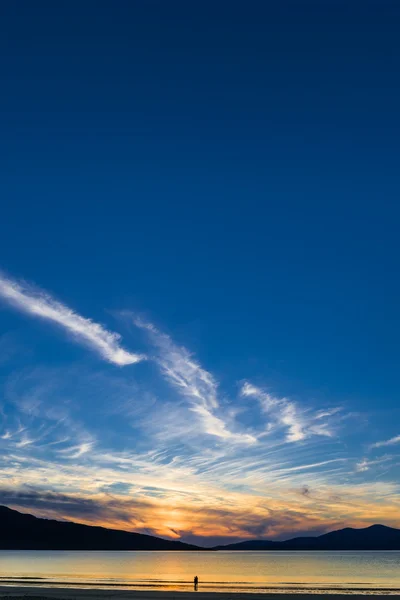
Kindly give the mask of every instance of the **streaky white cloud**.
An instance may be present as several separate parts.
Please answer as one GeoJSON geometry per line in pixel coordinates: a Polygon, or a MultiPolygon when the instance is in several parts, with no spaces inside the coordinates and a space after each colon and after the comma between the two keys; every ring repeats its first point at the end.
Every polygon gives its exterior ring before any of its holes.
{"type": "Polygon", "coordinates": [[[303,440],[307,435],[305,431],[304,423],[298,414],[295,406],[292,402],[288,402],[283,406],[281,408],[280,419],[282,424],[288,428],[287,437],[287,441],[292,442],[303,440]]]}
{"type": "Polygon", "coordinates": [[[212,435],[229,440],[233,440],[240,443],[253,444],[257,442],[256,438],[250,434],[244,434],[242,433],[236,434],[228,430],[223,420],[215,415],[209,410],[203,406],[196,406],[191,409],[200,416],[203,422],[205,432],[212,435]]]}
{"type": "Polygon", "coordinates": [[[253,396],[257,398],[264,411],[267,412],[281,404],[282,400],[279,400],[263,390],[259,388],[248,382],[245,382],[242,387],[241,392],[242,396],[253,396]]]}
{"type": "Polygon", "coordinates": [[[63,456],[68,459],[75,459],[89,452],[93,448],[94,442],[85,442],[63,449],[57,451],[58,454],[63,456]]]}
{"type": "Polygon", "coordinates": [[[18,448],[22,448],[30,445],[34,443],[35,440],[32,439],[27,436],[24,436],[20,441],[15,444],[16,447],[18,448]]]}
{"type": "Polygon", "coordinates": [[[399,435],[386,440],[377,442],[371,445],[372,448],[376,448],[389,446],[393,445],[400,444],[400,435],[399,435]]]}
{"type": "Polygon", "coordinates": [[[300,465],[295,466],[287,468],[281,468],[276,471],[282,473],[294,472],[298,471],[311,470],[319,467],[328,465],[329,464],[341,462],[344,462],[348,459],[342,458],[334,458],[336,459],[331,459],[310,464],[300,465]]]}
{"type": "Polygon", "coordinates": [[[384,456],[380,458],[373,460],[369,460],[365,458],[357,463],[356,462],[355,471],[358,472],[364,472],[369,471],[371,467],[385,463],[392,460],[394,458],[391,456],[384,456]]]}
{"type": "Polygon", "coordinates": [[[192,398],[195,402],[200,404],[207,408],[212,409],[218,407],[217,392],[217,384],[211,374],[201,368],[199,364],[195,362],[190,353],[186,348],[175,345],[169,336],[161,332],[153,324],[144,322],[137,318],[134,322],[137,327],[144,329],[150,334],[152,342],[159,350],[157,361],[166,379],[186,396],[192,398]]]}
{"type": "Polygon", "coordinates": [[[340,412],[343,409],[340,407],[336,407],[331,409],[318,411],[315,415],[315,420],[321,419],[332,416],[340,412]]]}
{"type": "Polygon", "coordinates": [[[237,443],[253,444],[257,441],[255,437],[247,433],[231,431],[224,420],[216,412],[220,408],[217,393],[218,385],[212,375],[198,364],[186,348],[177,346],[168,335],[161,333],[153,324],[137,319],[134,322],[137,327],[147,330],[152,342],[158,350],[156,361],[164,377],[173,386],[190,402],[192,412],[196,413],[200,418],[204,432],[217,437],[237,443]]]}
{"type": "Polygon", "coordinates": [[[10,429],[11,428],[6,429],[2,435],[0,435],[0,439],[6,440],[10,440],[14,438],[23,432],[26,431],[26,427],[19,425],[18,428],[10,429]]]}
{"type": "MultiPolygon", "coordinates": [[[[287,431],[286,436],[286,442],[296,442],[304,440],[312,435],[332,437],[332,432],[325,419],[336,414],[341,409],[333,409],[312,414],[308,411],[299,409],[296,403],[286,398],[276,398],[271,395],[260,388],[246,381],[242,386],[241,391],[241,395],[247,397],[253,397],[259,402],[262,409],[276,425],[285,427],[287,431]]],[[[271,422],[267,426],[271,431],[271,422]]]]}
{"type": "Polygon", "coordinates": [[[23,312],[55,323],[62,327],[78,341],[94,350],[107,361],[122,366],[136,363],[144,358],[142,355],[130,352],[120,346],[120,335],[114,332],[110,332],[99,324],[79,315],[69,308],[54,299],[44,291],[36,289],[29,285],[22,284],[0,275],[0,296],[17,309],[23,312]]]}

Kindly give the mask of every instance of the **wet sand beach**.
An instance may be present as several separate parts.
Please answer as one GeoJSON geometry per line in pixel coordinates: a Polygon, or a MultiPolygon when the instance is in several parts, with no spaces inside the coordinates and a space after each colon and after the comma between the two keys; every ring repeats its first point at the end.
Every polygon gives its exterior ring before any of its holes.
{"type": "MultiPolygon", "coordinates": [[[[108,590],[100,589],[58,588],[52,588],[12,586],[0,586],[0,600],[105,600],[109,599],[116,600],[249,600],[249,593],[242,592],[238,593],[193,591],[189,592],[169,591],[108,590]]],[[[367,590],[363,593],[356,591],[345,593],[330,594],[318,593],[250,593],[252,600],[288,600],[294,596],[296,600],[321,600],[333,595],[336,600],[348,600],[350,594],[353,600],[361,600],[367,596],[388,596],[392,599],[400,599],[400,590],[395,593],[389,593],[383,590],[367,590]]]]}

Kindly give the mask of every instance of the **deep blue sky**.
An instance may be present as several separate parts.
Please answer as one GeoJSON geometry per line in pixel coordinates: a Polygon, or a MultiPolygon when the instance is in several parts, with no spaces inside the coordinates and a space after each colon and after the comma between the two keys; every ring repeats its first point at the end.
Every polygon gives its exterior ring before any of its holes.
{"type": "MultiPolygon", "coordinates": [[[[0,261],[6,276],[35,283],[84,316],[118,330],[115,313],[126,309],[147,319],[194,352],[204,368],[213,373],[228,395],[237,393],[237,381],[249,380],[276,395],[340,406],[373,420],[374,428],[358,434],[369,443],[398,436],[399,274],[400,4],[395,1],[202,1],[30,2],[3,2],[0,11],[1,77],[1,180],[0,261]]],[[[1,332],[35,342],[41,365],[72,360],[63,343],[54,353],[50,341],[36,341],[43,325],[28,325],[27,318],[5,309],[0,312],[1,332]]]]}

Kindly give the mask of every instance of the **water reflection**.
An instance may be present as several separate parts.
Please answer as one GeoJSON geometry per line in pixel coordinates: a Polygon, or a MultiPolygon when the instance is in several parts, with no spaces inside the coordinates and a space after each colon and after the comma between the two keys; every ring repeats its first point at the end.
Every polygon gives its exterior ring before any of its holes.
{"type": "Polygon", "coordinates": [[[85,587],[192,590],[196,588],[195,573],[200,578],[202,591],[258,591],[283,590],[302,591],[309,590],[342,591],[346,589],[369,590],[400,589],[400,552],[206,552],[94,552],[0,551],[0,576],[2,584],[17,583],[21,585],[77,585],[85,587]]]}

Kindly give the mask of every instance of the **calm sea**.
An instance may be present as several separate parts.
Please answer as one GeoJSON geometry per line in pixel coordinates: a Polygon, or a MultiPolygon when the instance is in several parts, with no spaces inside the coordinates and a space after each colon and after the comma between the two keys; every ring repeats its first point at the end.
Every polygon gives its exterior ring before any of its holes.
{"type": "Polygon", "coordinates": [[[194,574],[199,576],[199,591],[228,591],[269,592],[273,591],[314,592],[321,590],[329,592],[363,591],[367,593],[376,590],[400,593],[400,552],[124,552],[20,551],[0,551],[0,585],[58,586],[161,590],[192,590],[194,574]]]}

